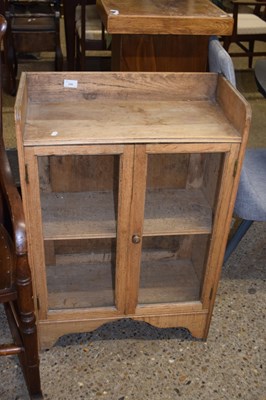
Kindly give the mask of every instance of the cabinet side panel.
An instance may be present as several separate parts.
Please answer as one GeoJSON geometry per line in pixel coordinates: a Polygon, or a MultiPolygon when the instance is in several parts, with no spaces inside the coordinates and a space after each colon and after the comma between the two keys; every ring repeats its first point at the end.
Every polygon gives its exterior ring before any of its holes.
{"type": "Polygon", "coordinates": [[[242,143],[246,144],[248,138],[249,128],[251,120],[251,109],[250,105],[240,93],[223,77],[220,74],[218,77],[217,94],[216,95],[218,104],[220,105],[225,115],[242,137],[242,143]]]}
{"type": "Polygon", "coordinates": [[[213,231],[211,238],[210,247],[206,271],[202,294],[202,302],[204,308],[209,308],[208,321],[206,328],[206,337],[208,332],[210,322],[221,271],[228,234],[232,217],[234,203],[235,193],[237,186],[237,181],[234,173],[236,161],[238,160],[240,146],[236,145],[232,145],[231,151],[226,154],[224,162],[221,181],[214,220],[213,231]]]}
{"type": "Polygon", "coordinates": [[[26,224],[29,244],[29,254],[34,277],[36,298],[38,298],[38,318],[42,319],[46,318],[47,312],[47,292],[45,268],[45,257],[43,243],[42,220],[40,199],[39,182],[39,172],[37,159],[34,153],[34,149],[26,148],[25,151],[25,161],[27,164],[28,178],[28,182],[25,186],[28,211],[26,224]]]}

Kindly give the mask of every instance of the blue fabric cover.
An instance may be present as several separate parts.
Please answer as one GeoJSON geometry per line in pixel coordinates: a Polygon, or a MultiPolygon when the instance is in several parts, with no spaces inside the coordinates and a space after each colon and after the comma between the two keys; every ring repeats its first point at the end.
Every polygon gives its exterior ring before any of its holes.
{"type": "Polygon", "coordinates": [[[240,218],[255,221],[266,221],[266,149],[248,149],[245,154],[240,180],[235,207],[235,212],[240,218]]]}
{"type": "Polygon", "coordinates": [[[219,41],[216,36],[212,36],[209,41],[208,59],[209,65],[209,71],[218,73],[222,74],[231,82],[233,86],[236,86],[236,82],[235,75],[234,66],[231,58],[227,51],[225,50],[219,41]]]}
{"type": "MultiPolygon", "coordinates": [[[[242,219],[256,221],[266,221],[266,149],[248,149],[246,152],[243,164],[234,212],[242,219]]],[[[222,46],[217,37],[214,36],[210,38],[209,45],[209,71],[223,74],[235,87],[236,85],[234,67],[231,58],[222,46]]]]}

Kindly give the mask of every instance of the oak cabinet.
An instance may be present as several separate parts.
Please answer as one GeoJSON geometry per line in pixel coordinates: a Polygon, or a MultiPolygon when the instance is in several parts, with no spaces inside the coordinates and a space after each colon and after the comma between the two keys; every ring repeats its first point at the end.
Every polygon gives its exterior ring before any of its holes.
{"type": "Polygon", "coordinates": [[[92,330],[104,323],[126,317],[147,322],[159,327],[185,327],[196,337],[207,338],[232,212],[250,121],[250,109],[245,100],[224,78],[215,74],[147,73],[23,73],[15,107],[18,148],[24,209],[26,218],[30,263],[33,275],[37,322],[41,348],[50,347],[62,334],[92,330]]]}

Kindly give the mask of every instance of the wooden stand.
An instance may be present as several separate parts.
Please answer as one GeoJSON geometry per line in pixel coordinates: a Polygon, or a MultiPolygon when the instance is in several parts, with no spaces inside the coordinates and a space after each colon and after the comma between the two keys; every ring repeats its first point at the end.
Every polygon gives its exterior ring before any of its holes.
{"type": "Polygon", "coordinates": [[[34,281],[34,294],[37,311],[40,348],[48,348],[64,333],[91,331],[104,323],[126,317],[147,322],[159,327],[186,327],[196,337],[207,338],[232,212],[250,121],[250,109],[245,100],[225,79],[215,74],[165,73],[102,73],[23,73],[15,107],[18,147],[22,189],[27,224],[30,260],[34,281]],[[64,79],[71,80],[71,88],[65,83],[64,79]]]}
{"type": "Polygon", "coordinates": [[[96,0],[97,8],[102,21],[108,34],[112,35],[112,71],[119,71],[196,72],[205,72],[207,68],[208,45],[210,35],[231,35],[233,27],[233,18],[208,0],[192,0],[180,1],[158,0],[142,0],[140,5],[134,0],[96,0]]]}

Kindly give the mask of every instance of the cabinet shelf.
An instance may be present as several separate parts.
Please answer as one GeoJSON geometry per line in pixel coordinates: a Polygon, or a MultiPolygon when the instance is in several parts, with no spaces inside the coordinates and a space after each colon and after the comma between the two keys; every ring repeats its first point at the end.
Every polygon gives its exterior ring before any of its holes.
{"type": "MultiPolygon", "coordinates": [[[[113,192],[104,192],[55,193],[42,194],[41,198],[42,206],[42,213],[44,225],[44,240],[78,239],[93,238],[116,238],[116,217],[115,204],[113,192]]],[[[144,236],[187,234],[205,234],[211,232],[212,220],[212,211],[203,194],[200,190],[171,189],[162,189],[160,190],[148,190],[146,198],[144,228],[144,236]]]]}
{"type": "Polygon", "coordinates": [[[146,198],[143,236],[171,235],[182,234],[182,235],[191,234],[207,234],[211,232],[212,222],[212,211],[201,190],[197,189],[190,190],[182,189],[162,189],[158,190],[148,190],[146,194],[146,198]]]}
{"type": "Polygon", "coordinates": [[[94,263],[88,262],[81,254],[78,258],[76,255],[74,260],[72,255],[56,256],[56,265],[47,266],[47,285],[49,293],[48,299],[49,309],[65,309],[97,307],[105,307],[114,305],[114,288],[112,270],[112,266],[110,262],[94,263]]]}
{"type": "Polygon", "coordinates": [[[186,259],[182,260],[171,260],[166,259],[149,262],[143,262],[141,268],[141,275],[139,293],[139,304],[169,303],[174,302],[179,302],[198,301],[200,293],[200,283],[191,261],[186,259]]]}
{"type": "Polygon", "coordinates": [[[112,191],[99,192],[82,192],[70,193],[66,192],[56,193],[46,193],[41,195],[42,212],[44,232],[44,239],[49,240],[99,238],[116,238],[116,224],[114,200],[112,191]]]}
{"type": "MultiPolygon", "coordinates": [[[[71,255],[56,256],[56,265],[47,267],[47,285],[49,292],[48,300],[50,309],[66,309],[114,306],[114,279],[112,266],[110,262],[92,263],[84,260],[83,255],[75,256],[75,262],[71,255]]],[[[146,304],[163,303],[195,301],[199,300],[200,287],[200,283],[191,261],[186,259],[182,260],[154,260],[146,261],[142,263],[138,304],[146,304]]]]}

